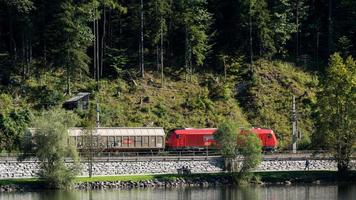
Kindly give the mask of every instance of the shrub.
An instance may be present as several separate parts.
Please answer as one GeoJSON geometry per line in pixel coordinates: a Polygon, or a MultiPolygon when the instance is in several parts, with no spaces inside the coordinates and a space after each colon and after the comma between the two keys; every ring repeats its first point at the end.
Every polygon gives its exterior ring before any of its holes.
{"type": "Polygon", "coordinates": [[[50,111],[45,111],[39,116],[35,118],[33,124],[36,129],[34,137],[34,151],[40,162],[41,169],[39,174],[48,184],[49,188],[66,188],[70,187],[75,175],[79,172],[80,166],[78,154],[75,147],[67,143],[69,138],[67,130],[75,125],[78,120],[77,116],[70,112],[66,112],[62,110],[52,110],[50,111]],[[73,165],[67,166],[64,161],[66,157],[70,157],[73,161],[73,165]]]}

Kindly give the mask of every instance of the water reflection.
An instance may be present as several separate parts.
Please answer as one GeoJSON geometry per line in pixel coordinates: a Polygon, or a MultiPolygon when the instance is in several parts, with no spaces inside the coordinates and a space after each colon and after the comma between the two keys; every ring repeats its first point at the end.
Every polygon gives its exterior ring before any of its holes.
{"type": "Polygon", "coordinates": [[[164,189],[144,189],[122,190],[105,190],[83,191],[53,191],[31,192],[0,193],[0,200],[101,200],[159,200],[161,199],[174,200],[255,200],[263,199],[270,200],[282,200],[286,199],[291,200],[334,200],[338,199],[343,200],[356,199],[356,184],[350,184],[346,185],[312,185],[284,186],[259,186],[237,187],[194,188],[164,189]]]}

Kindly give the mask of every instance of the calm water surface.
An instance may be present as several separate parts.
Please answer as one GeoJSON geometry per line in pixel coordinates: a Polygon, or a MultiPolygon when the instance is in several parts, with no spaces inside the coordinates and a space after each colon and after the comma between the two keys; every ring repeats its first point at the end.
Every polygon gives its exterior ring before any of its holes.
{"type": "Polygon", "coordinates": [[[225,187],[203,188],[190,188],[168,189],[144,189],[122,190],[105,190],[83,191],[71,191],[67,192],[63,191],[53,192],[54,191],[38,192],[28,192],[22,193],[18,192],[12,193],[0,193],[0,200],[158,200],[162,199],[173,200],[236,200],[240,199],[245,200],[269,199],[270,200],[330,200],[356,200],[356,183],[352,184],[328,185],[309,185],[287,186],[259,186],[237,187],[225,187]]]}

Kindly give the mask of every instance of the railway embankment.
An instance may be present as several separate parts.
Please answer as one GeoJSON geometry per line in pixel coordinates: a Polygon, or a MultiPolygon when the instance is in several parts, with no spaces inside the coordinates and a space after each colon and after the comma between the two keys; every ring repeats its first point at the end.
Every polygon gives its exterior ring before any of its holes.
{"type": "MultiPolygon", "coordinates": [[[[197,156],[195,157],[153,157],[115,158],[104,158],[98,159],[93,162],[93,175],[98,176],[135,175],[150,174],[156,175],[159,174],[176,174],[178,169],[185,167],[189,169],[193,173],[216,173],[223,172],[223,158],[216,156],[207,157],[203,156],[197,156]]],[[[324,158],[313,159],[302,157],[297,158],[285,157],[277,157],[275,158],[265,158],[263,162],[255,170],[256,172],[281,171],[294,171],[309,170],[314,171],[327,170],[335,171],[337,168],[336,162],[330,159],[324,158]],[[309,166],[305,167],[306,159],[309,159],[309,166]]],[[[9,160],[0,160],[0,179],[25,178],[37,177],[40,168],[38,160],[28,160],[22,161],[7,159],[9,160]]],[[[87,176],[89,163],[82,162],[82,167],[81,176],[87,176]]],[[[356,160],[353,160],[351,164],[355,170],[356,164],[356,160]]],[[[242,162],[238,158],[236,162],[242,162]]],[[[66,163],[70,166],[70,160],[66,163]]]]}

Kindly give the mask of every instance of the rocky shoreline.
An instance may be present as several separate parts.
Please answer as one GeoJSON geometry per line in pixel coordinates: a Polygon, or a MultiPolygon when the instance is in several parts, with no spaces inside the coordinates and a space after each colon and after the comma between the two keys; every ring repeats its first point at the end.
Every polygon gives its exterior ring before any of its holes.
{"type": "MultiPolygon", "coordinates": [[[[152,180],[132,181],[101,181],[87,182],[75,183],[72,189],[79,190],[93,190],[116,189],[123,189],[123,190],[139,188],[166,188],[189,187],[207,187],[227,185],[233,185],[233,178],[226,176],[222,177],[217,177],[213,179],[209,178],[197,178],[195,179],[177,178],[170,180],[164,180],[156,179],[152,180]]],[[[11,184],[7,185],[0,185],[0,192],[15,192],[33,191],[44,190],[45,185],[39,184],[11,184]]]]}
{"type": "Polygon", "coordinates": [[[74,186],[74,188],[80,190],[103,189],[122,189],[145,188],[166,188],[189,187],[208,187],[212,186],[231,185],[233,181],[231,177],[221,177],[214,179],[209,179],[201,178],[193,179],[177,178],[173,180],[160,180],[156,179],[152,180],[136,181],[138,182],[132,181],[109,181],[87,182],[79,183],[74,186]]]}

